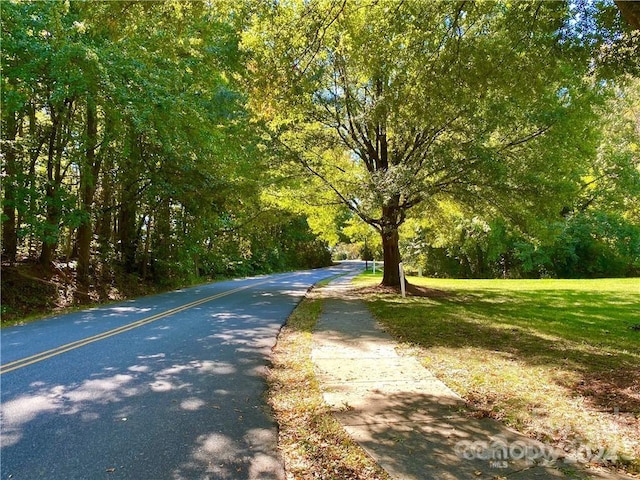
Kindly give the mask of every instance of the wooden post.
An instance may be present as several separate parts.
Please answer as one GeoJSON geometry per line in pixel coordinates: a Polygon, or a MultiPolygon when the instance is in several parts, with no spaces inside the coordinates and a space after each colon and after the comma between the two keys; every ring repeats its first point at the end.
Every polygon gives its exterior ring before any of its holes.
{"type": "Polygon", "coordinates": [[[405,276],[402,262],[399,263],[399,268],[400,284],[402,297],[404,298],[406,297],[405,276]]]}

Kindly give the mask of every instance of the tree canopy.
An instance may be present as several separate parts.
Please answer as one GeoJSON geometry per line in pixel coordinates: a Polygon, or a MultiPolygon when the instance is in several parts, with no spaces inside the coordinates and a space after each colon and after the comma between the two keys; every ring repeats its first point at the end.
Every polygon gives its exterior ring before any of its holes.
{"type": "Polygon", "coordinates": [[[386,267],[383,284],[398,285],[398,230],[414,207],[420,205],[423,214],[446,198],[477,208],[494,209],[517,221],[558,213],[576,192],[588,159],[596,153],[594,105],[600,102],[602,89],[589,74],[594,48],[573,23],[569,4],[558,2],[355,2],[319,1],[275,3],[257,16],[243,43],[252,54],[250,66],[256,73],[253,93],[255,108],[292,159],[317,178],[352,211],[381,234],[386,267]]]}
{"type": "Polygon", "coordinates": [[[270,184],[270,152],[246,107],[247,96],[243,86],[246,65],[239,47],[242,18],[230,2],[78,2],[2,1],[3,260],[35,258],[47,269],[60,258],[77,262],[77,282],[85,290],[100,276],[109,277],[115,269],[170,284],[190,276],[234,274],[328,263],[328,251],[311,233],[304,218],[292,212],[276,212],[262,203],[261,192],[270,184]],[[309,251],[317,248],[316,258],[310,258],[309,251]]]}

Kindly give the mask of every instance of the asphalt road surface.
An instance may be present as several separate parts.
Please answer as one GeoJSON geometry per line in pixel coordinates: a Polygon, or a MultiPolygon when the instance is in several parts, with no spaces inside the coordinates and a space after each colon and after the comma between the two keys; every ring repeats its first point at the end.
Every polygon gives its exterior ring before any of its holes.
{"type": "Polygon", "coordinates": [[[91,309],[1,330],[1,415],[0,470],[2,479],[23,480],[47,479],[60,480],[284,479],[283,467],[276,451],[277,430],[264,399],[266,366],[279,329],[309,287],[322,279],[361,268],[359,263],[345,264],[332,268],[257,277],[205,285],[91,309]]]}

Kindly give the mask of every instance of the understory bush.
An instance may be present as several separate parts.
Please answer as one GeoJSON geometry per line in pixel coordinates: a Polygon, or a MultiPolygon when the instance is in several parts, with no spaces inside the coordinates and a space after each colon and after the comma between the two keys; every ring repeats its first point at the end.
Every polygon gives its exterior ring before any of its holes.
{"type": "Polygon", "coordinates": [[[428,229],[421,229],[403,245],[403,257],[410,268],[421,271],[428,276],[460,278],[591,278],[640,276],[640,226],[632,223],[619,215],[602,212],[575,213],[547,227],[545,233],[536,237],[528,236],[511,228],[502,220],[487,222],[477,218],[460,220],[445,241],[434,242],[435,233],[428,229]]]}

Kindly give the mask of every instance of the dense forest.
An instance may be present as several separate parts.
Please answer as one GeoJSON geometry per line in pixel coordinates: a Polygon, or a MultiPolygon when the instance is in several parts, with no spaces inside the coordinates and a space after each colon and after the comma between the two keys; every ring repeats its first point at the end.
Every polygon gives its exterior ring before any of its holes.
{"type": "MultiPolygon", "coordinates": [[[[223,2],[2,2],[3,68],[2,120],[3,130],[3,278],[13,279],[5,265],[28,261],[46,270],[61,270],[70,279],[79,302],[99,285],[104,289],[132,287],[139,279],[168,288],[201,278],[242,275],[295,268],[324,266],[331,260],[327,247],[309,228],[303,215],[279,207],[264,195],[282,181],[271,144],[248,110],[245,84],[246,56],[239,48],[244,18],[237,18],[233,10],[223,2]]],[[[11,293],[5,284],[2,295],[8,299],[11,293]]]]}
{"type": "MultiPolygon", "coordinates": [[[[204,279],[327,265],[336,244],[394,266],[401,260],[425,274],[462,277],[623,276],[640,274],[640,42],[633,9],[608,2],[401,2],[320,0],[311,2],[201,1],[2,1],[2,314],[12,314],[13,305],[41,294],[55,302],[62,293],[78,303],[137,293],[140,285],[168,288],[204,279]]],[[[383,283],[398,285],[397,269],[387,267],[383,283]]]]}

